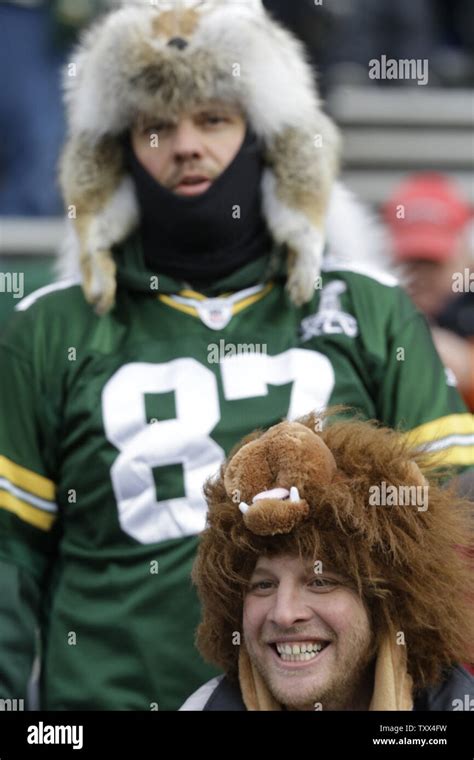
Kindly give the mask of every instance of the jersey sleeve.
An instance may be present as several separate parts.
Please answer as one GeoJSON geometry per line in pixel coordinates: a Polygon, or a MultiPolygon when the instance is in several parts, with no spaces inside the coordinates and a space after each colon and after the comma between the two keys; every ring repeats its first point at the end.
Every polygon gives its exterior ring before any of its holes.
{"type": "Polygon", "coordinates": [[[56,552],[58,511],[55,500],[55,484],[52,472],[52,426],[49,414],[47,389],[36,361],[39,349],[35,342],[38,332],[30,316],[15,314],[10,321],[11,327],[0,336],[0,561],[0,698],[24,698],[35,652],[38,617],[41,612],[41,599],[49,566],[56,552]]]}
{"type": "Polygon", "coordinates": [[[386,364],[380,384],[377,404],[380,419],[392,427],[404,430],[413,445],[434,453],[442,466],[465,468],[474,465],[474,417],[468,411],[458,392],[452,373],[444,367],[434,345],[428,324],[423,315],[413,309],[411,313],[391,335],[387,349],[386,364]]]}
{"type": "Polygon", "coordinates": [[[27,701],[27,690],[37,647],[37,621],[40,613],[41,599],[40,588],[33,575],[13,564],[0,560],[0,645],[2,653],[0,657],[0,699],[22,699],[27,701]]]}

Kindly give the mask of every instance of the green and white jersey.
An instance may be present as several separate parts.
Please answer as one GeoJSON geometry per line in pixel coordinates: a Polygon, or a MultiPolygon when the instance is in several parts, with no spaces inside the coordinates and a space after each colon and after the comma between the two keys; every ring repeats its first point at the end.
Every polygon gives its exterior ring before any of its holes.
{"type": "Polygon", "coordinates": [[[192,643],[200,612],[189,574],[207,511],[201,489],[235,443],[252,430],[338,403],[350,404],[363,415],[410,432],[414,441],[444,453],[446,464],[466,466],[474,460],[473,423],[435,351],[426,322],[390,276],[380,277],[327,266],[312,302],[299,309],[289,302],[282,272],[266,283],[263,277],[266,256],[216,284],[204,294],[187,290],[167,277],[156,278],[144,268],[140,246],[134,236],[116,256],[119,269],[118,301],[112,313],[99,318],[85,301],[79,283],[52,285],[23,300],[0,338],[0,561],[17,570],[9,584],[11,612],[4,600],[0,622],[0,697],[23,696],[32,655],[31,621],[40,621],[42,649],[41,704],[44,709],[177,709],[196,688],[215,674],[200,658],[192,643]]]}

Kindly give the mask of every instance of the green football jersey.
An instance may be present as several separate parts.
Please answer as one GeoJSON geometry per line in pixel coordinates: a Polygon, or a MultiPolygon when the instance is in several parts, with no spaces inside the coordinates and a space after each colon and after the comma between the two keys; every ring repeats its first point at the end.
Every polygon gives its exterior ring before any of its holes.
{"type": "Polygon", "coordinates": [[[311,302],[300,308],[293,306],[285,290],[284,264],[269,277],[270,256],[263,257],[200,293],[146,269],[136,235],[115,254],[118,266],[117,304],[111,313],[99,318],[85,300],[79,283],[67,282],[49,286],[22,300],[0,339],[0,559],[5,569],[0,618],[0,697],[23,697],[34,651],[35,623],[41,632],[41,706],[45,709],[174,709],[216,672],[202,661],[193,644],[200,609],[189,577],[199,535],[205,524],[204,480],[215,473],[231,447],[250,431],[341,402],[356,408],[363,415],[407,431],[416,444],[431,446],[449,465],[466,466],[473,462],[473,422],[435,352],[426,322],[390,276],[338,268],[327,262],[311,302]]]}

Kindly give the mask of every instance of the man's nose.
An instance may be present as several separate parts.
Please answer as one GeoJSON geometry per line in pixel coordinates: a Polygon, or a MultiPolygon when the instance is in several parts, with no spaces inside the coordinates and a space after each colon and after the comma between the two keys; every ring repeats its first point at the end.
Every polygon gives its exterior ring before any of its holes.
{"type": "Polygon", "coordinates": [[[308,621],[313,615],[313,611],[304,603],[304,596],[301,590],[293,586],[284,586],[280,584],[274,597],[274,603],[269,615],[269,620],[275,624],[282,628],[287,628],[300,622],[308,621]]]}
{"type": "Polygon", "coordinates": [[[202,144],[198,130],[192,122],[188,120],[181,120],[177,126],[174,133],[173,152],[174,156],[177,161],[183,161],[202,157],[202,144]]]}

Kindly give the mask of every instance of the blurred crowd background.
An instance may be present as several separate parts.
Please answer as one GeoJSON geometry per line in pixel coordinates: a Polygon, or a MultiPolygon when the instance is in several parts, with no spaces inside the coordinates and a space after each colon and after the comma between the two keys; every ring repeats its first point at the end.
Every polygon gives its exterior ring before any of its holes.
{"type": "MultiPolygon", "coordinates": [[[[474,2],[467,0],[264,0],[264,4],[302,39],[308,50],[328,109],[344,134],[343,179],[379,216],[387,231],[387,245],[412,297],[428,319],[439,351],[447,367],[455,374],[468,404],[474,411],[474,132],[474,2]],[[383,58],[428,61],[428,82],[422,85],[414,78],[370,79],[369,61],[383,58]]],[[[70,59],[77,36],[94,18],[118,3],[113,0],[0,0],[0,273],[24,273],[24,295],[54,279],[53,261],[62,233],[63,208],[57,185],[57,162],[65,132],[61,90],[61,71],[70,59]]],[[[5,276],[0,282],[0,326],[17,302],[19,293],[8,292],[5,276]]]]}

